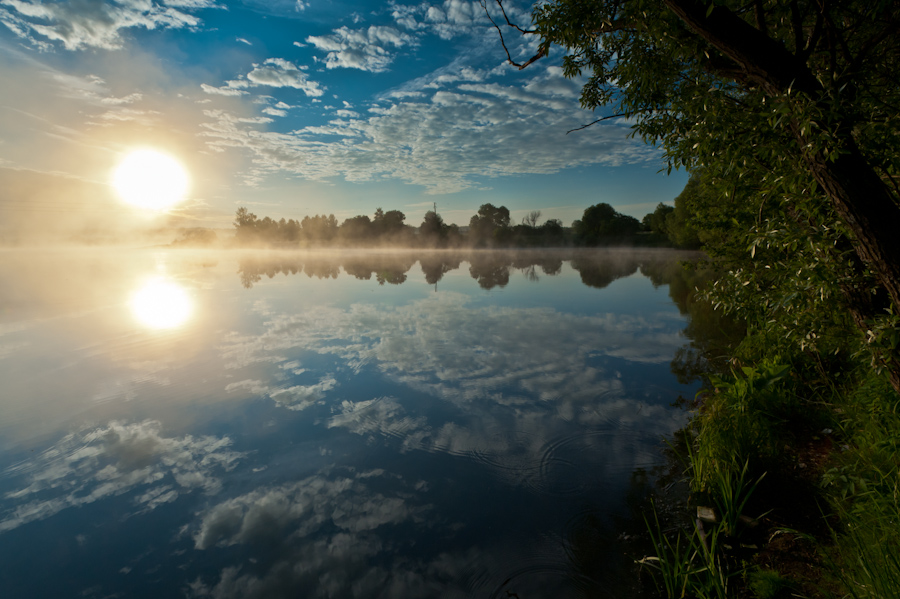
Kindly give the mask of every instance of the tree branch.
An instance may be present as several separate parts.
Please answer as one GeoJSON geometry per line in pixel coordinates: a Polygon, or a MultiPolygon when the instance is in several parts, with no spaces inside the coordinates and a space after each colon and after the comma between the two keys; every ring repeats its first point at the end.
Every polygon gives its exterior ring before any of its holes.
{"type": "Polygon", "coordinates": [[[572,132],[582,130],[587,128],[597,123],[615,118],[626,117],[631,116],[626,113],[618,113],[620,114],[611,115],[597,119],[589,123],[577,128],[570,130],[566,132],[567,135],[572,132]]]}
{"type": "Polygon", "coordinates": [[[499,6],[508,26],[513,28],[524,34],[534,34],[539,33],[535,30],[525,30],[515,24],[511,22],[504,8],[501,0],[495,0],[498,6],[499,6]]]}
{"type": "MultiPolygon", "coordinates": [[[[540,47],[537,53],[525,62],[520,64],[512,59],[511,55],[502,33],[502,30],[492,17],[486,6],[486,0],[479,0],[483,10],[493,26],[498,32],[502,46],[507,56],[507,62],[521,70],[525,68],[537,60],[547,55],[547,51],[546,47],[540,47]]],[[[508,26],[515,29],[524,34],[536,34],[537,31],[525,30],[511,23],[502,6],[501,0],[495,0],[500,7],[506,20],[508,26]]]]}

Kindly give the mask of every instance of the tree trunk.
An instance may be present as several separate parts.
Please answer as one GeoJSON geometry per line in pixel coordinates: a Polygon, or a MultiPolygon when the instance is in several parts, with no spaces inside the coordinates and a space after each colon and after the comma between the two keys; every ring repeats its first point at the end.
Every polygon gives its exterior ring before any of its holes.
{"type": "MultiPolygon", "coordinates": [[[[852,243],[858,255],[875,273],[878,281],[888,294],[896,311],[900,309],[900,207],[872,166],[864,157],[848,131],[833,150],[840,152],[833,161],[818,153],[804,153],[805,166],[817,181],[852,234],[852,243]]],[[[694,0],[663,0],[664,4],[695,33],[737,64],[747,79],[772,95],[781,95],[792,91],[805,93],[813,103],[823,97],[825,91],[808,66],[784,46],[725,8],[706,6],[694,0]]],[[[892,385],[900,393],[900,362],[896,353],[886,359],[892,385]]],[[[805,137],[795,127],[794,134],[800,148],[806,147],[805,137]]],[[[866,330],[866,322],[858,323],[866,330]]]]}

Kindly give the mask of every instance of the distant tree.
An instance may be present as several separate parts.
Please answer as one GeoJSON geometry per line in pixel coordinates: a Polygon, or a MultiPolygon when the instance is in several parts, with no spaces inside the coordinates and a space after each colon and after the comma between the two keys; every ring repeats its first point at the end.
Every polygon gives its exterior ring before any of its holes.
{"type": "Polygon", "coordinates": [[[522,224],[532,228],[535,228],[539,219],[542,213],[539,209],[532,211],[522,219],[522,224]]]}
{"type": "Polygon", "coordinates": [[[420,240],[426,245],[434,247],[444,245],[447,236],[448,228],[440,215],[433,211],[428,211],[425,215],[422,223],[419,227],[420,240]]]}
{"type": "Polygon", "coordinates": [[[407,228],[404,222],[406,217],[404,213],[398,210],[391,210],[385,213],[381,208],[377,208],[373,220],[373,228],[376,235],[383,237],[395,237],[403,232],[407,228]]]}
{"type": "Polygon", "coordinates": [[[648,214],[643,218],[642,223],[646,231],[663,236],[667,235],[666,220],[668,215],[675,211],[674,207],[667,205],[663,203],[659,203],[654,211],[648,214]]]}
{"type": "Polygon", "coordinates": [[[235,238],[237,242],[242,244],[254,242],[258,239],[257,226],[257,216],[244,207],[239,207],[235,214],[235,218],[233,222],[235,229],[235,238]]]}
{"type": "Polygon", "coordinates": [[[473,244],[478,246],[491,245],[498,241],[503,235],[504,230],[508,229],[510,222],[510,217],[509,210],[504,206],[496,207],[492,204],[488,203],[482,205],[479,209],[477,214],[470,219],[469,228],[469,235],[473,244]]]}
{"type": "Polygon", "coordinates": [[[301,230],[301,226],[299,222],[293,219],[290,219],[281,226],[281,236],[284,241],[291,243],[296,243],[299,239],[301,230]]]}
{"type": "MultiPolygon", "coordinates": [[[[717,194],[710,188],[703,184],[699,175],[693,175],[682,192],[675,200],[675,207],[666,215],[665,230],[670,242],[677,247],[688,249],[696,249],[702,246],[701,232],[692,224],[702,204],[704,208],[715,205],[717,194]]],[[[733,215],[728,220],[728,226],[731,226],[733,215]]],[[[712,231],[705,231],[706,235],[712,234],[712,231]]]]}
{"type": "Polygon", "coordinates": [[[635,235],[641,228],[641,223],[633,217],[618,213],[612,206],[606,203],[601,203],[589,207],[584,212],[581,220],[573,224],[578,241],[585,245],[594,245],[619,241],[627,237],[635,235]]]}
{"type": "Polygon", "coordinates": [[[312,217],[306,216],[301,220],[301,237],[310,243],[317,243],[330,242],[337,235],[338,225],[336,217],[332,214],[327,216],[323,215],[316,215],[312,217]]]}
{"type": "Polygon", "coordinates": [[[244,207],[239,207],[236,211],[235,218],[233,223],[236,229],[241,229],[242,227],[251,226],[255,223],[257,216],[244,207]]]}
{"type": "Polygon", "coordinates": [[[373,225],[368,216],[363,215],[359,215],[354,217],[346,219],[341,225],[339,230],[340,238],[345,242],[353,244],[358,244],[367,242],[372,239],[374,231],[373,225]]]}

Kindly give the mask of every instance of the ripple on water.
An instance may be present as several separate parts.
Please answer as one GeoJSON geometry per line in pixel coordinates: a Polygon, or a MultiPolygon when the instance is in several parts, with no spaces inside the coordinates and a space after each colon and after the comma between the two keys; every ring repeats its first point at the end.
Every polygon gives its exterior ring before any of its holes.
{"type": "Polygon", "coordinates": [[[488,598],[502,598],[517,597],[521,599],[534,596],[559,598],[573,595],[575,590],[570,566],[561,555],[533,555],[509,554],[504,563],[498,563],[488,591],[488,598]]]}

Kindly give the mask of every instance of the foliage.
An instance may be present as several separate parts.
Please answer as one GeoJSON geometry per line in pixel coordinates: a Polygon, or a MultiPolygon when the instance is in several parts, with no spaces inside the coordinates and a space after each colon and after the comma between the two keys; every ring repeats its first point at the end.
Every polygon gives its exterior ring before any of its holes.
{"type": "Polygon", "coordinates": [[[653,212],[645,215],[641,222],[645,230],[661,236],[667,235],[666,219],[669,214],[674,211],[673,207],[660,202],[653,212]]]}
{"type": "Polygon", "coordinates": [[[749,573],[748,580],[748,586],[756,599],[775,599],[783,594],[784,591],[789,590],[793,587],[793,583],[775,571],[761,569],[749,573]]]}
{"type": "Polygon", "coordinates": [[[857,598],[900,597],[900,441],[896,434],[900,424],[900,398],[886,383],[883,378],[870,376],[856,384],[856,389],[841,402],[842,420],[840,424],[846,441],[845,450],[836,456],[836,461],[823,477],[824,489],[830,493],[833,507],[843,525],[834,532],[833,565],[849,596],[857,598]]]}
{"type": "Polygon", "coordinates": [[[439,214],[433,211],[428,211],[425,215],[422,223],[419,227],[419,234],[424,243],[431,246],[439,246],[443,245],[447,238],[449,227],[443,220],[439,214]]]}
{"type": "Polygon", "coordinates": [[[699,192],[696,176],[692,176],[685,188],[675,199],[675,207],[665,215],[665,230],[669,240],[677,247],[689,249],[698,249],[701,245],[701,231],[705,234],[707,243],[713,241],[709,236],[710,232],[705,229],[698,229],[694,222],[694,216],[698,211],[691,206],[695,201],[695,195],[699,192]]]}
{"type": "Polygon", "coordinates": [[[619,213],[610,205],[605,202],[588,207],[584,212],[582,218],[573,223],[573,229],[578,243],[590,246],[606,243],[619,242],[626,238],[634,235],[641,230],[641,223],[633,217],[619,213]]]}
{"type": "MultiPolygon", "coordinates": [[[[900,6],[895,2],[838,2],[760,0],[749,4],[738,0],[545,0],[534,6],[531,29],[517,29],[540,37],[534,61],[559,46],[564,47],[563,70],[567,77],[586,75],[580,102],[587,110],[606,109],[610,117],[628,117],[635,135],[663,148],[670,168],[682,167],[704,172],[715,200],[700,198],[700,203],[720,203],[719,217],[729,240],[751,254],[756,265],[733,269],[733,284],[753,286],[755,291],[776,290],[763,304],[778,311],[794,310],[798,322],[778,317],[795,341],[815,333],[814,318],[802,315],[806,301],[821,295],[811,314],[830,302],[877,345],[873,365],[889,369],[895,389],[900,390],[900,358],[892,342],[900,322],[893,317],[900,302],[900,205],[900,109],[900,6]]],[[[677,232],[689,234],[696,212],[676,209],[670,221],[677,232]]],[[[713,235],[717,227],[697,226],[713,235]]],[[[693,243],[687,234],[678,243],[693,243]]]]}
{"type": "Polygon", "coordinates": [[[771,362],[755,367],[744,367],[730,377],[708,376],[716,392],[705,394],[701,411],[697,418],[698,431],[691,459],[693,466],[692,485],[699,491],[718,491],[725,501],[725,489],[733,487],[732,483],[743,485],[748,472],[751,477],[761,477],[780,451],[779,442],[785,425],[799,408],[793,391],[786,387],[788,367],[771,362]],[[731,473],[739,470],[740,474],[736,477],[731,473]]]}
{"type": "Polygon", "coordinates": [[[469,223],[469,234],[473,244],[477,247],[492,246],[505,236],[510,224],[510,212],[505,206],[496,207],[492,204],[488,203],[480,206],[476,215],[472,216],[469,223]]]}
{"type": "Polygon", "coordinates": [[[707,532],[696,523],[689,532],[679,530],[668,534],[661,527],[654,509],[654,523],[646,522],[655,555],[641,559],[639,563],[651,567],[651,573],[657,584],[669,599],[695,598],[700,599],[725,599],[731,595],[731,580],[743,574],[743,568],[730,565],[724,554],[724,535],[721,526],[714,526],[707,532]]]}

